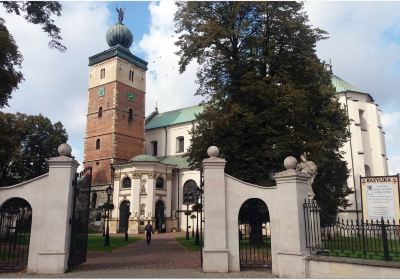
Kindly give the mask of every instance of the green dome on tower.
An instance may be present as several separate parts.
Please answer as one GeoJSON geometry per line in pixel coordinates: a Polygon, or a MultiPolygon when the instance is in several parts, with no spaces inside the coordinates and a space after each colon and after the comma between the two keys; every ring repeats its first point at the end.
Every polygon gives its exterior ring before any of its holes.
{"type": "Polygon", "coordinates": [[[110,27],[107,31],[106,36],[106,40],[109,46],[111,47],[115,46],[119,44],[128,49],[132,45],[133,39],[133,37],[131,31],[125,25],[121,23],[114,24],[116,25],[110,27]]]}

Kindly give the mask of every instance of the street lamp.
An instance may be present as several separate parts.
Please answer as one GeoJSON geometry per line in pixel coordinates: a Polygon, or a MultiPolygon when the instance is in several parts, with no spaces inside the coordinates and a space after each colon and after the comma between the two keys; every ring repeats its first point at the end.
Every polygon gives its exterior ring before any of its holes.
{"type": "Polygon", "coordinates": [[[107,199],[107,208],[106,206],[107,214],[107,222],[105,238],[104,245],[105,247],[109,247],[110,245],[109,227],[109,216],[111,207],[110,198],[113,192],[111,185],[108,185],[110,186],[106,189],[107,199]]]}
{"type": "Polygon", "coordinates": [[[194,238],[194,220],[196,217],[197,216],[193,214],[193,215],[190,216],[190,217],[192,220],[192,238],[194,238]]]}
{"type": "MultiPolygon", "coordinates": [[[[196,207],[197,217],[199,216],[199,208],[202,207],[201,201],[199,204],[199,198],[201,197],[202,189],[198,187],[195,188],[194,193],[196,197],[196,207]]],[[[199,238],[199,230],[198,217],[196,220],[196,232],[195,243],[196,245],[200,245],[199,238]]],[[[201,209],[200,209],[201,212],[203,210],[201,209]]]]}
{"type": "Polygon", "coordinates": [[[128,201],[126,201],[126,210],[125,208],[126,213],[127,221],[125,233],[125,241],[128,241],[128,230],[129,222],[129,218],[131,214],[130,209],[130,202],[128,201]]]}
{"type": "Polygon", "coordinates": [[[189,208],[190,202],[191,204],[192,197],[189,193],[185,194],[185,200],[184,204],[187,206],[187,210],[186,210],[185,214],[187,218],[186,225],[186,240],[189,240],[189,234],[188,221],[190,213],[189,208]]]}

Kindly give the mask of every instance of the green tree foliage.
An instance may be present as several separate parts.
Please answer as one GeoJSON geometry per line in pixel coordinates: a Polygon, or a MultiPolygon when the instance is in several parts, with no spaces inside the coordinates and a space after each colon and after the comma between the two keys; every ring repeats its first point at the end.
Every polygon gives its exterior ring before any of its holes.
{"type": "Polygon", "coordinates": [[[57,149],[60,144],[67,142],[68,136],[62,124],[59,122],[52,124],[48,118],[41,115],[35,116],[28,116],[20,113],[14,114],[0,112],[0,131],[3,131],[0,135],[0,186],[10,185],[34,178],[48,172],[48,166],[45,160],[58,155],[57,149]]]}
{"type": "MultiPolygon", "coordinates": [[[[28,1],[21,2],[11,1],[2,1],[1,3],[6,10],[7,13],[13,13],[24,17],[28,22],[41,25],[44,32],[48,34],[50,38],[49,47],[54,48],[62,52],[66,50],[65,46],[61,44],[62,38],[60,34],[60,29],[55,24],[52,15],[60,16],[62,7],[60,3],[53,1],[34,1],[36,2],[28,1]]],[[[17,69],[20,69],[23,58],[13,37],[9,32],[5,24],[5,20],[0,17],[0,102],[0,108],[7,106],[12,93],[14,90],[18,89],[18,85],[23,79],[23,74],[17,69]]]]}
{"type": "Polygon", "coordinates": [[[346,182],[348,171],[339,149],[348,138],[347,124],[348,120],[345,112],[334,97],[335,92],[331,84],[330,75],[316,55],[315,48],[317,41],[326,38],[326,32],[310,26],[301,2],[233,2],[177,2],[178,8],[175,18],[179,38],[176,44],[179,48],[180,62],[180,71],[184,72],[191,61],[196,60],[199,64],[198,79],[199,87],[196,94],[204,96],[204,111],[196,117],[198,124],[192,132],[192,145],[188,152],[188,157],[193,167],[199,167],[202,160],[207,157],[206,150],[211,145],[218,146],[223,157],[228,160],[226,172],[246,181],[259,184],[270,184],[269,172],[283,170],[283,159],[290,154],[298,157],[305,151],[309,160],[313,160],[319,166],[319,174],[313,185],[320,203],[330,216],[334,216],[338,208],[348,206],[345,197],[348,193],[346,182]]]}

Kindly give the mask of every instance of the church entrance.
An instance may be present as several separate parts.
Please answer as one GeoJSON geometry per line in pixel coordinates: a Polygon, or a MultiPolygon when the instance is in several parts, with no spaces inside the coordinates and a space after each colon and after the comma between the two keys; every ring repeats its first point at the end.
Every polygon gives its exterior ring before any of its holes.
{"type": "Polygon", "coordinates": [[[269,212],[266,204],[260,199],[253,198],[245,201],[242,205],[239,212],[239,244],[240,266],[242,268],[253,268],[257,267],[264,268],[271,268],[271,241],[269,212]]]}
{"type": "Polygon", "coordinates": [[[126,232],[128,225],[129,218],[130,214],[130,204],[128,200],[124,200],[121,204],[120,206],[119,221],[119,226],[118,231],[121,232],[126,232]]]}
{"type": "Polygon", "coordinates": [[[160,234],[160,232],[164,232],[166,231],[165,218],[164,212],[165,206],[163,201],[162,200],[158,200],[155,205],[155,219],[156,217],[155,224],[155,228],[160,234]]]}

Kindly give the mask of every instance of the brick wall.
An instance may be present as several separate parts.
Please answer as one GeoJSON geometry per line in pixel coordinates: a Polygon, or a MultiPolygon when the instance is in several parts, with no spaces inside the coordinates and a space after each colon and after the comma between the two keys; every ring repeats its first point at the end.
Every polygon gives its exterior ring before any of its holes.
{"type": "Polygon", "coordinates": [[[114,162],[119,162],[130,159],[135,156],[144,153],[144,132],[145,110],[145,93],[121,82],[115,81],[100,86],[94,87],[89,89],[88,94],[89,99],[85,142],[84,165],[93,167],[93,185],[106,185],[112,183],[110,164],[114,162]],[[98,88],[104,86],[105,92],[104,96],[98,96],[98,88]],[[134,97],[133,101],[128,100],[128,92],[134,93],[134,97]],[[133,109],[133,119],[129,120],[129,109],[133,109]],[[96,139],[100,139],[100,149],[96,149],[96,139]],[[99,117],[99,108],[102,107],[102,116],[99,117]]]}

